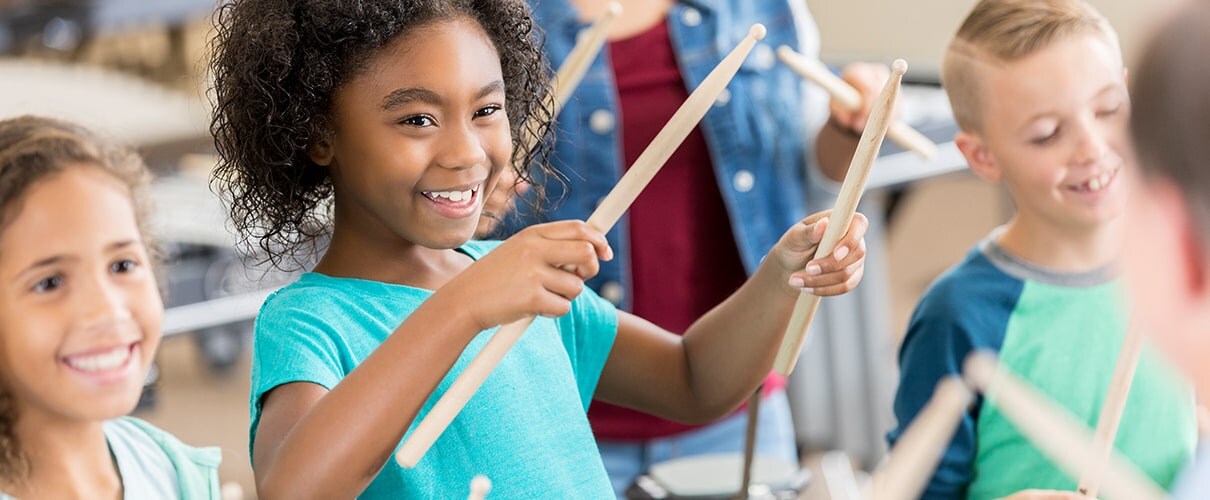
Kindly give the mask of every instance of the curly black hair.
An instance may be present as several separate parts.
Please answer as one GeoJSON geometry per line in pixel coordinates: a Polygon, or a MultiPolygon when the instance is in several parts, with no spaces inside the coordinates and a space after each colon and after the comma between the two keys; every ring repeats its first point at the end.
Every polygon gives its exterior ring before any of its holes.
{"type": "Polygon", "coordinates": [[[329,135],[334,92],[360,72],[376,52],[410,30],[441,20],[463,17],[477,21],[492,42],[501,60],[514,151],[512,163],[520,180],[529,180],[531,168],[550,170],[545,157],[549,148],[551,112],[546,96],[550,91],[550,70],[541,50],[541,34],[524,0],[236,0],[222,6],[216,15],[216,35],[212,42],[215,110],[211,126],[220,158],[210,185],[226,202],[243,250],[285,271],[299,270],[316,254],[318,240],[328,234],[333,190],[328,170],[313,163],[306,148],[329,135]]]}

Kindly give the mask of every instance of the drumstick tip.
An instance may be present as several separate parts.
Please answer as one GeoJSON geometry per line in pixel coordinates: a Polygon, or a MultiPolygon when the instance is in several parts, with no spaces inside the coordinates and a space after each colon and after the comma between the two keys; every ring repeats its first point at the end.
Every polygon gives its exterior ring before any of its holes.
{"type": "Polygon", "coordinates": [[[615,18],[621,14],[623,10],[622,5],[616,1],[612,1],[607,5],[605,14],[607,18],[615,18]]]}
{"type": "Polygon", "coordinates": [[[767,32],[766,28],[763,24],[757,23],[752,25],[749,32],[749,36],[754,38],[756,40],[762,40],[766,36],[767,32]]]}
{"type": "Polygon", "coordinates": [[[904,75],[908,69],[908,65],[906,61],[902,59],[896,59],[892,64],[892,72],[896,77],[900,77],[904,75]]]}
{"type": "Polygon", "coordinates": [[[488,494],[492,487],[491,481],[485,476],[481,475],[476,475],[471,482],[471,491],[479,496],[477,498],[482,498],[488,494]]]}
{"type": "Polygon", "coordinates": [[[967,357],[964,363],[963,375],[969,384],[981,391],[986,391],[997,368],[998,363],[995,356],[988,352],[974,352],[967,357]]]}

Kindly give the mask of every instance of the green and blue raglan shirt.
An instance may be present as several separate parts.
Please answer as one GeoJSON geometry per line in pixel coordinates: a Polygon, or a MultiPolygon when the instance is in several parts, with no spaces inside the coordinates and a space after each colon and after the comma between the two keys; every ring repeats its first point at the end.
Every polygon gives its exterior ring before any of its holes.
{"type": "MultiPolygon", "coordinates": [[[[913,313],[900,353],[901,382],[893,406],[899,424],[888,436],[892,446],[932,395],[935,386],[944,375],[960,375],[965,357],[976,349],[998,351],[1001,363],[1066,407],[1091,428],[1095,428],[1126,331],[1126,312],[1116,280],[1109,268],[1082,273],[1059,273],[1042,269],[1014,257],[995,242],[997,231],[977,245],[957,267],[953,268],[932,285],[913,313]]],[[[966,414],[922,497],[926,499],[995,499],[1029,488],[1075,490],[1077,479],[1067,476],[1027,441],[993,404],[980,397],[966,414]]],[[[1197,444],[1193,391],[1148,347],[1141,356],[1114,446],[1162,486],[1169,487],[1197,444]]]]}

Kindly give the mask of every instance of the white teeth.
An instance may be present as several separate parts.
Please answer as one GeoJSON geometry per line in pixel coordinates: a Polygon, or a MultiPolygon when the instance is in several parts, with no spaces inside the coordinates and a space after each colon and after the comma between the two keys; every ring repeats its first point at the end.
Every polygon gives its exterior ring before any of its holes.
{"type": "Polygon", "coordinates": [[[1099,178],[1093,178],[1088,182],[1088,186],[1089,190],[1095,192],[1101,190],[1101,182],[1099,178]]]}
{"type": "Polygon", "coordinates": [[[463,191],[448,191],[436,192],[438,191],[427,192],[432,198],[442,198],[457,202],[471,199],[474,193],[478,191],[480,187],[479,185],[475,185],[471,189],[463,191]]]}
{"type": "Polygon", "coordinates": [[[131,353],[131,349],[129,345],[123,345],[95,355],[83,356],[74,356],[66,358],[67,364],[76,369],[87,372],[95,372],[115,369],[126,363],[129,358],[131,353]]]}

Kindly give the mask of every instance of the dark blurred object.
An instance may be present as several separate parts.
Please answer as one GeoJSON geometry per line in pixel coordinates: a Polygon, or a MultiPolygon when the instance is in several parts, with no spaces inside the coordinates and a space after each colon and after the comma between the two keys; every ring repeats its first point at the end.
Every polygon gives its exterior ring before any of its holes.
{"type": "MultiPolygon", "coordinates": [[[[244,291],[252,286],[243,263],[231,249],[209,246],[177,243],[168,245],[165,262],[167,289],[165,296],[165,306],[169,307],[200,302],[226,296],[244,291]]],[[[204,363],[213,374],[227,374],[239,359],[250,341],[253,321],[247,320],[198,330],[192,334],[204,363]]]]}
{"type": "Polygon", "coordinates": [[[190,58],[186,52],[185,27],[187,23],[207,17],[217,7],[215,0],[0,0],[0,54],[57,58],[78,62],[99,36],[137,30],[162,30],[166,41],[166,50],[163,56],[152,62],[141,60],[138,56],[120,61],[116,65],[143,75],[166,79],[178,77],[188,71],[190,58]]]}

